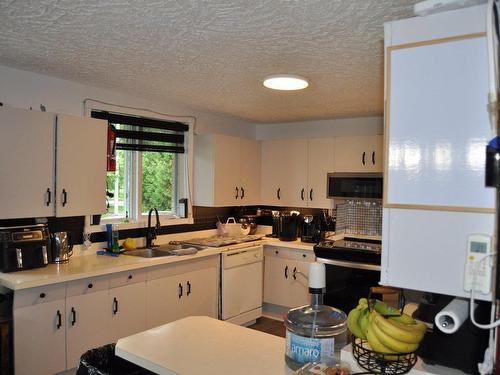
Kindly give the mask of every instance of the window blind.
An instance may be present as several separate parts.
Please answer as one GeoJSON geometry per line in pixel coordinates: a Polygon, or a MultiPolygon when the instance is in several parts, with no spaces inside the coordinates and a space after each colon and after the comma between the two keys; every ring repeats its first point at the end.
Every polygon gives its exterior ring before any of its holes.
{"type": "Polygon", "coordinates": [[[90,116],[94,118],[107,120],[109,125],[115,133],[117,138],[116,149],[122,150],[139,151],[181,153],[185,153],[184,143],[185,137],[184,133],[189,130],[189,126],[185,123],[147,118],[100,111],[92,111],[90,116]]]}

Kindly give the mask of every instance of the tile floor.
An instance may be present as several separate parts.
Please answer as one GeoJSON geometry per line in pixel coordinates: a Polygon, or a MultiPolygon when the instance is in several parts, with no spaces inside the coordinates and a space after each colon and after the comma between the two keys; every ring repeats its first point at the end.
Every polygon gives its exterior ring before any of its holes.
{"type": "Polygon", "coordinates": [[[281,337],[285,337],[286,330],[283,322],[265,317],[262,317],[257,319],[256,323],[247,328],[253,329],[281,337]]]}

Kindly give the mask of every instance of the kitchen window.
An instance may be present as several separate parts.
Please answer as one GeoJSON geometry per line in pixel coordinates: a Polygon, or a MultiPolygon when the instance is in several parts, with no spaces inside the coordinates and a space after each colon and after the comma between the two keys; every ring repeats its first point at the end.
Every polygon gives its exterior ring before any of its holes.
{"type": "Polygon", "coordinates": [[[142,227],[147,220],[148,211],[152,208],[157,208],[161,216],[162,225],[185,223],[192,223],[190,191],[190,173],[192,161],[191,145],[192,127],[189,123],[102,111],[93,110],[90,115],[95,118],[106,119],[109,125],[108,146],[114,149],[115,160],[108,163],[106,194],[108,210],[103,216],[100,224],[117,223],[122,227],[142,227]]]}

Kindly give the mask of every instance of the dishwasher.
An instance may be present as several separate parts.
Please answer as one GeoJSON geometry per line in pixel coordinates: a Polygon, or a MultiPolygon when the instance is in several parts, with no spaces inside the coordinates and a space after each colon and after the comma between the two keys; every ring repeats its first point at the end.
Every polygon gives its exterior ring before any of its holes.
{"type": "Polygon", "coordinates": [[[262,316],[263,286],[263,245],[255,245],[247,247],[231,249],[221,254],[221,268],[222,272],[221,281],[221,319],[240,325],[247,325],[251,324],[258,318],[262,316]]]}

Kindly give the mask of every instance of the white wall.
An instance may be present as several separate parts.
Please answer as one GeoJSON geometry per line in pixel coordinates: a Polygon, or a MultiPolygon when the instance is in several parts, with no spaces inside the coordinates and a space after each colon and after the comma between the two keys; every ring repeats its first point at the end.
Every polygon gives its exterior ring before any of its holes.
{"type": "Polygon", "coordinates": [[[90,98],[121,105],[146,108],[170,115],[183,116],[196,116],[195,133],[203,134],[208,133],[225,134],[249,138],[255,138],[255,127],[253,123],[227,116],[193,110],[178,104],[156,102],[109,90],[86,85],[75,82],[11,68],[4,66],[0,66],[0,101],[6,105],[22,108],[28,108],[39,109],[41,104],[45,105],[46,109],[51,112],[78,115],[82,115],[83,103],[84,98],[90,98]]]}
{"type": "Polygon", "coordinates": [[[383,134],[383,117],[361,117],[357,118],[336,119],[286,123],[272,124],[258,124],[256,127],[256,136],[258,140],[288,138],[315,138],[339,136],[360,135],[378,135],[383,134]]]}

